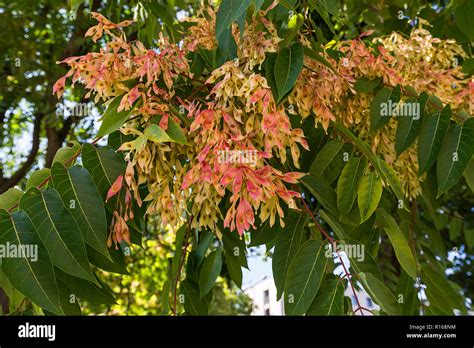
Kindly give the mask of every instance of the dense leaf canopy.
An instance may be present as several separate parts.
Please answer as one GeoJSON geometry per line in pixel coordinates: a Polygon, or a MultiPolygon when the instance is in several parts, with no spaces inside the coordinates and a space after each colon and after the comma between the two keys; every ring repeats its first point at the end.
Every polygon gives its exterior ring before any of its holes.
{"type": "Polygon", "coordinates": [[[70,1],[69,5],[50,0],[34,3],[22,1],[0,2],[0,29],[11,34],[0,41],[4,77],[0,83],[0,292],[3,313],[39,313],[65,315],[82,313],[190,315],[250,313],[249,301],[241,293],[248,254],[260,245],[270,256],[278,300],[283,298],[286,315],[328,315],[359,314],[418,315],[466,313],[471,307],[473,292],[472,276],[474,239],[474,94],[472,46],[474,34],[468,15],[474,13],[474,1],[376,1],[223,0],[216,3],[185,1],[70,1]],[[363,289],[380,308],[375,312],[361,306],[356,289],[363,289]],[[11,254],[22,245],[38,251],[36,260],[24,253],[11,254]],[[345,288],[354,295],[355,307],[345,295],[345,288]]]}

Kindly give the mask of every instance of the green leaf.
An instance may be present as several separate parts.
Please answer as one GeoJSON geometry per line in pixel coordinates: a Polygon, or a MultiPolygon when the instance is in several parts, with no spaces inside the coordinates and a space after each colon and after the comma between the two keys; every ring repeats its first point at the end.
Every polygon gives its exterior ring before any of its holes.
{"type": "Polygon", "coordinates": [[[165,313],[169,313],[170,309],[170,283],[171,283],[170,279],[167,279],[164,283],[162,288],[161,299],[161,305],[165,313]]]}
{"type": "Polygon", "coordinates": [[[109,134],[118,129],[124,124],[134,110],[133,106],[129,111],[124,110],[117,112],[120,103],[123,96],[116,96],[108,106],[106,111],[101,119],[102,121],[97,137],[102,137],[109,134]]]}
{"type": "Polygon", "coordinates": [[[472,19],[471,17],[474,12],[474,0],[468,0],[459,6],[458,6],[455,12],[455,22],[459,29],[468,37],[469,41],[474,41],[474,27],[472,24],[472,19]]]}
{"type": "Polygon", "coordinates": [[[153,125],[148,127],[145,131],[145,135],[147,135],[147,131],[152,136],[156,136],[157,141],[151,138],[151,140],[159,142],[174,142],[185,145],[189,145],[189,144],[183,131],[179,124],[171,117],[168,118],[168,127],[165,132],[159,125],[160,119],[161,121],[162,116],[155,116],[152,120],[153,125]],[[160,129],[156,129],[157,126],[160,129]]]}
{"type": "Polygon", "coordinates": [[[90,268],[83,237],[76,223],[64,205],[58,192],[53,189],[48,188],[41,192],[34,188],[27,191],[20,201],[20,208],[26,212],[31,220],[38,234],[49,253],[53,264],[65,272],[78,277],[93,281],[96,281],[90,268]]]}
{"type": "Polygon", "coordinates": [[[408,276],[406,272],[402,272],[400,277],[399,282],[396,293],[396,297],[403,301],[400,306],[402,311],[402,315],[416,315],[417,313],[416,302],[417,304],[417,289],[415,289],[414,282],[412,278],[408,276]]]}
{"type": "MultiPolygon", "coordinates": [[[[350,264],[352,269],[354,270],[356,274],[360,274],[364,273],[367,274],[369,273],[381,281],[383,280],[383,276],[379,266],[372,256],[366,250],[363,260],[356,257],[349,257],[350,264]]],[[[347,241],[350,243],[352,243],[351,239],[347,241]]],[[[352,244],[357,244],[355,242],[352,244]]]]}
{"type": "Polygon", "coordinates": [[[274,72],[277,55],[276,53],[267,53],[265,64],[266,77],[268,84],[271,89],[273,97],[275,101],[278,99],[278,90],[276,84],[274,72]]]}
{"type": "Polygon", "coordinates": [[[26,190],[30,189],[28,188],[36,187],[43,183],[47,178],[49,178],[51,172],[49,168],[43,168],[45,169],[38,170],[32,173],[29,178],[26,185],[26,190]]]}
{"type": "Polygon", "coordinates": [[[270,243],[276,238],[278,229],[274,227],[270,227],[269,221],[266,221],[264,224],[259,226],[256,230],[251,232],[251,238],[250,242],[248,246],[250,247],[257,246],[270,243]]]}
{"type": "Polygon", "coordinates": [[[8,210],[11,208],[20,201],[21,198],[24,193],[23,191],[17,188],[11,188],[7,190],[7,191],[0,195],[0,209],[3,209],[8,210]]]}
{"type": "Polygon", "coordinates": [[[351,210],[357,195],[358,186],[361,178],[367,165],[367,158],[351,158],[342,171],[337,184],[337,204],[340,215],[347,215],[351,210]]]}
{"type": "Polygon", "coordinates": [[[353,313],[353,309],[352,302],[351,298],[346,296],[345,298],[344,296],[344,314],[351,314],[353,313]]]}
{"type": "Polygon", "coordinates": [[[376,220],[378,225],[384,229],[387,234],[395,252],[395,254],[400,264],[410,277],[416,279],[417,274],[417,270],[416,261],[410,248],[408,242],[403,233],[400,229],[394,218],[386,211],[382,207],[377,210],[376,220]]]}
{"type": "Polygon", "coordinates": [[[279,42],[279,47],[282,48],[288,47],[290,43],[294,42],[295,37],[300,33],[300,29],[302,26],[304,22],[304,16],[301,14],[295,14],[290,17],[290,18],[287,25],[288,31],[287,29],[286,34],[283,40],[279,42]]]}
{"type": "Polygon", "coordinates": [[[190,69],[194,76],[194,78],[200,78],[206,66],[206,62],[204,57],[198,51],[193,55],[192,62],[190,69]]]}
{"type": "Polygon", "coordinates": [[[319,0],[319,4],[327,10],[330,14],[337,15],[338,11],[338,9],[337,0],[319,0]]]}
{"type": "MultiPolygon", "coordinates": [[[[247,10],[250,4],[251,0],[223,0],[220,5],[216,17],[216,38],[218,41],[221,34],[223,34],[225,30],[230,28],[231,24],[239,19],[247,10]]],[[[241,32],[243,31],[243,28],[240,28],[241,32]]]]}
{"type": "MultiPolygon", "coordinates": [[[[414,117],[410,116],[399,117],[397,126],[395,148],[398,156],[402,153],[413,143],[417,136],[421,125],[421,109],[425,105],[420,101],[412,98],[407,101],[407,103],[417,103],[421,104],[419,118],[414,117]]],[[[429,97],[425,94],[419,97],[422,98],[426,98],[425,103],[428,98],[429,97]]]]}
{"type": "Polygon", "coordinates": [[[425,293],[431,305],[433,305],[442,311],[445,315],[453,315],[453,309],[464,309],[464,305],[460,299],[460,295],[455,291],[448,281],[445,274],[438,271],[433,267],[427,264],[423,264],[421,268],[421,279],[426,286],[425,293]]]}
{"type": "Polygon", "coordinates": [[[4,246],[11,245],[16,245],[16,250],[20,245],[32,247],[36,252],[29,255],[26,253],[21,253],[21,257],[0,258],[3,273],[14,287],[33,302],[45,309],[56,314],[63,314],[60,305],[60,300],[53,267],[49,255],[40,239],[38,237],[37,232],[27,214],[21,210],[16,212],[11,215],[5,210],[0,210],[0,244],[4,246]]]}
{"type": "MultiPolygon", "coordinates": [[[[381,177],[387,186],[389,186],[397,198],[400,203],[405,201],[404,191],[401,185],[400,179],[399,179],[398,174],[394,169],[383,160],[379,159],[376,165],[377,172],[381,177]]],[[[408,210],[407,206],[403,203],[403,209],[408,210]]]]}
{"type": "Polygon", "coordinates": [[[254,14],[258,13],[258,12],[261,8],[265,1],[266,0],[253,0],[254,6],[254,14]]]}
{"type": "Polygon", "coordinates": [[[320,178],[311,175],[307,175],[299,180],[306,186],[313,196],[315,196],[317,200],[325,209],[334,214],[338,213],[337,204],[336,191],[324,180],[320,178]]]}
{"type": "Polygon", "coordinates": [[[431,115],[425,117],[422,123],[420,130],[418,144],[418,149],[419,177],[432,166],[436,160],[448,129],[452,113],[448,104],[441,112],[436,112],[431,115]]]}
{"type": "Polygon", "coordinates": [[[116,302],[114,297],[109,290],[105,288],[100,287],[96,279],[94,278],[96,285],[86,280],[76,277],[70,275],[63,272],[57,268],[55,268],[56,275],[57,279],[67,285],[70,290],[72,294],[79,298],[87,301],[93,304],[115,304],[116,302]]]}
{"type": "Polygon", "coordinates": [[[425,108],[425,110],[421,109],[424,113],[428,113],[430,114],[438,111],[438,113],[440,109],[443,109],[443,104],[441,100],[437,97],[433,95],[429,95],[428,98],[425,108]]]}
{"type": "MultiPolygon", "coordinates": [[[[353,134],[351,131],[341,124],[335,121],[333,124],[337,131],[350,140],[353,145],[365,156],[375,168],[380,176],[383,180],[392,190],[397,197],[398,200],[404,201],[404,194],[399,180],[396,172],[384,161],[380,159],[377,155],[373,154],[368,144],[367,144],[353,134]]],[[[408,209],[407,208],[404,204],[404,209],[408,209]]]]}
{"type": "Polygon", "coordinates": [[[227,268],[231,277],[240,289],[242,286],[242,267],[248,268],[247,260],[246,255],[246,247],[244,238],[240,239],[237,233],[224,233],[222,237],[223,244],[225,253],[227,268]]]}
{"type": "Polygon", "coordinates": [[[85,0],[71,0],[70,5],[70,9],[71,13],[75,16],[78,9],[81,4],[85,2],[85,0]]]}
{"type": "Polygon", "coordinates": [[[69,143],[73,146],[70,146],[64,147],[59,149],[56,153],[53,159],[53,164],[57,162],[67,165],[69,167],[73,165],[75,161],[70,159],[80,152],[80,144],[74,141],[69,143]]]}
{"type": "Polygon", "coordinates": [[[237,45],[233,37],[231,28],[227,28],[219,37],[218,42],[218,49],[215,54],[214,65],[215,67],[220,66],[225,62],[235,59],[237,56],[237,45]]]}
{"type": "Polygon", "coordinates": [[[320,177],[324,178],[325,181],[332,186],[335,180],[339,178],[343,169],[347,162],[352,156],[353,148],[350,144],[345,143],[341,150],[334,158],[329,164],[320,177]]]}
{"type": "Polygon", "coordinates": [[[248,11],[244,11],[236,20],[236,22],[239,28],[240,34],[240,40],[243,40],[244,28],[245,30],[246,12],[248,11]]]}
{"type": "Polygon", "coordinates": [[[334,122],[333,124],[336,130],[351,141],[357,149],[365,155],[371,162],[375,162],[374,160],[377,156],[374,154],[372,152],[369,145],[356,136],[347,128],[342,124],[338,122],[334,122]]]}
{"type": "Polygon", "coordinates": [[[123,252],[114,248],[108,248],[109,258],[105,257],[94,249],[86,245],[86,248],[89,260],[91,264],[105,271],[115,273],[128,275],[129,273],[126,268],[123,252]]]}
{"type": "Polygon", "coordinates": [[[61,308],[65,315],[70,316],[78,316],[82,314],[81,309],[76,298],[74,292],[73,294],[66,285],[66,284],[60,281],[57,281],[57,284],[59,292],[61,308]]]}
{"type": "Polygon", "coordinates": [[[302,44],[296,43],[289,47],[281,49],[275,61],[274,72],[274,76],[278,94],[277,102],[280,102],[293,87],[298,77],[303,66],[303,60],[304,54],[302,44]]]}
{"type": "Polygon", "coordinates": [[[462,69],[463,73],[468,74],[466,75],[471,75],[474,71],[474,58],[470,58],[465,60],[464,61],[462,65],[462,69]]]}
{"type": "Polygon", "coordinates": [[[157,19],[153,14],[149,13],[148,16],[146,23],[146,30],[147,42],[149,47],[153,46],[153,42],[157,31],[156,29],[157,19]]]}
{"type": "MultiPolygon", "coordinates": [[[[161,20],[159,23],[161,22],[163,27],[166,26],[166,30],[170,35],[174,39],[171,41],[174,41],[175,30],[174,26],[175,14],[176,16],[172,3],[156,2],[149,1],[141,3],[148,9],[149,8],[154,15],[161,20]]],[[[148,19],[145,21],[147,22],[150,20],[148,19]]]]}
{"type": "Polygon", "coordinates": [[[215,236],[210,230],[204,230],[199,237],[199,242],[195,252],[196,252],[195,257],[196,266],[200,265],[201,263],[204,259],[209,248],[214,240],[215,236]]]}
{"type": "Polygon", "coordinates": [[[325,282],[318,292],[316,296],[308,310],[307,309],[306,315],[325,315],[323,316],[332,315],[344,315],[344,287],[343,282],[337,279],[330,279],[325,282]]]}
{"type": "Polygon", "coordinates": [[[188,142],[184,133],[182,129],[176,121],[175,121],[171,116],[168,121],[168,127],[166,131],[168,135],[174,142],[185,145],[189,145],[189,142],[188,142]]]}
{"type": "Polygon", "coordinates": [[[239,263],[236,257],[233,255],[231,250],[225,250],[225,257],[226,261],[227,269],[231,278],[238,287],[241,288],[242,286],[243,275],[242,271],[242,267],[239,263]]]}
{"type": "Polygon", "coordinates": [[[304,52],[305,56],[309,56],[309,57],[314,59],[321,63],[327,67],[332,71],[335,72],[334,68],[329,61],[320,54],[313,48],[308,47],[304,47],[304,52]]]}
{"type": "Polygon", "coordinates": [[[275,285],[277,289],[277,299],[280,299],[284,289],[289,265],[300,248],[303,240],[304,231],[304,227],[308,218],[308,214],[302,214],[292,210],[288,214],[285,221],[286,225],[285,228],[278,227],[278,229],[272,261],[272,268],[275,285]]]}
{"type": "Polygon", "coordinates": [[[246,244],[244,236],[241,237],[238,233],[233,232],[229,233],[224,233],[222,237],[223,245],[225,250],[232,251],[234,256],[238,259],[239,264],[243,267],[248,268],[246,248],[246,244]]]}
{"type": "Polygon", "coordinates": [[[108,190],[120,175],[123,175],[125,171],[125,162],[109,147],[102,147],[96,148],[92,145],[88,144],[83,144],[82,157],[84,167],[88,170],[92,177],[103,198],[105,199],[108,190]]]}
{"type": "Polygon", "coordinates": [[[116,131],[115,131],[110,134],[109,135],[107,139],[107,145],[111,147],[115,151],[124,143],[133,141],[135,138],[135,136],[131,134],[124,135],[123,133],[118,130],[116,131]]]}
{"type": "Polygon", "coordinates": [[[52,166],[52,180],[54,188],[58,191],[62,199],[78,226],[80,226],[85,242],[91,247],[109,259],[110,257],[107,246],[107,225],[106,214],[103,200],[88,171],[84,168],[80,166],[75,166],[69,169],[58,163],[52,166]]]}
{"type": "MultiPolygon", "coordinates": [[[[471,159],[467,167],[464,172],[464,176],[467,184],[473,193],[474,193],[474,158],[471,158],[471,159]]],[[[0,209],[2,206],[2,200],[0,195],[0,209]]]]}
{"type": "Polygon", "coordinates": [[[183,297],[184,303],[184,307],[187,314],[192,315],[208,315],[208,304],[206,298],[201,298],[198,286],[192,280],[187,279],[180,283],[180,293],[185,296],[183,297]]]}
{"type": "Polygon", "coordinates": [[[447,191],[457,183],[463,174],[471,159],[474,154],[474,118],[469,118],[461,124],[453,125],[449,130],[442,147],[438,156],[437,167],[438,197],[442,194],[447,191]]]}
{"type": "Polygon", "coordinates": [[[370,130],[374,131],[380,128],[386,124],[390,120],[390,116],[392,116],[392,109],[396,106],[400,99],[400,86],[396,86],[395,88],[390,88],[384,87],[377,92],[373,100],[371,107],[370,113],[371,121],[371,125],[370,130]]]}
{"type": "Polygon", "coordinates": [[[382,185],[382,181],[378,175],[374,172],[370,172],[361,178],[358,188],[358,203],[361,220],[363,222],[369,219],[372,215],[376,208],[377,208],[381,198],[383,189],[382,185]]]}
{"type": "Polygon", "coordinates": [[[365,288],[370,296],[376,304],[380,306],[383,311],[390,315],[400,315],[401,311],[396,298],[393,294],[380,279],[369,273],[361,273],[360,278],[365,288]]]}
{"type": "Polygon", "coordinates": [[[382,78],[380,78],[370,79],[364,76],[360,77],[360,79],[359,77],[354,85],[355,90],[360,93],[369,93],[373,91],[374,89],[378,87],[382,80],[382,78]]]}
{"type": "Polygon", "coordinates": [[[328,223],[336,235],[338,240],[341,242],[345,241],[347,237],[346,232],[345,234],[344,229],[335,216],[321,209],[318,213],[325,222],[328,223]]]}
{"type": "Polygon", "coordinates": [[[301,249],[296,255],[288,268],[287,278],[285,288],[285,311],[287,315],[302,315],[308,310],[317,294],[325,269],[328,259],[325,255],[323,242],[315,240],[309,240],[302,245],[301,249]]]}
{"type": "Polygon", "coordinates": [[[199,282],[200,298],[202,298],[211,290],[215,283],[220,273],[222,266],[222,250],[219,248],[210,253],[205,259],[200,273],[199,282]]]}
{"type": "MultiPolygon", "coordinates": [[[[270,11],[270,14],[274,14],[274,18],[277,20],[285,20],[289,15],[289,11],[294,10],[297,2],[297,0],[280,0],[275,8],[270,11]]],[[[272,4],[271,0],[266,0],[266,6],[264,7],[268,8],[268,6],[272,4]]]]}
{"type": "MultiPolygon", "coordinates": [[[[174,279],[177,277],[178,270],[181,262],[182,262],[184,236],[188,225],[184,224],[176,231],[175,240],[175,246],[174,255],[171,262],[171,278],[174,279]]],[[[174,282],[172,285],[172,289],[174,290],[174,282]]]]}
{"type": "Polygon", "coordinates": [[[328,11],[323,5],[327,2],[325,1],[321,2],[320,0],[310,0],[309,2],[309,6],[312,10],[316,10],[326,24],[329,28],[332,33],[335,34],[335,29],[330,19],[328,11]]]}
{"type": "Polygon", "coordinates": [[[148,139],[157,143],[167,142],[171,142],[173,141],[163,129],[159,126],[155,124],[152,124],[146,128],[144,132],[144,136],[148,139]]]}
{"type": "Polygon", "coordinates": [[[314,160],[310,168],[310,173],[315,176],[325,178],[324,173],[325,171],[330,165],[337,157],[337,156],[341,151],[344,145],[342,141],[338,139],[335,139],[330,141],[319,151],[314,160]]]}
{"type": "MultiPolygon", "coordinates": [[[[377,277],[377,278],[382,279],[382,273],[367,249],[365,249],[362,258],[350,256],[348,256],[350,261],[351,266],[355,271],[355,273],[371,273],[377,277]]],[[[337,218],[333,215],[322,210],[319,210],[319,214],[324,221],[329,224],[329,225],[335,233],[339,243],[354,245],[361,244],[360,241],[353,240],[352,238],[348,237],[348,234],[344,231],[344,227],[339,223],[337,218]]]]}

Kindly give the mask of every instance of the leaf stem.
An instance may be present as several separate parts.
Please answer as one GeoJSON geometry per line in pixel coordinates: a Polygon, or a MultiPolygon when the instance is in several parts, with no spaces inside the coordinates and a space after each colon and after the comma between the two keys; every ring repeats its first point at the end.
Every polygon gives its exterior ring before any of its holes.
{"type": "MultiPolygon", "coordinates": [[[[410,91],[406,88],[402,86],[400,86],[401,90],[402,93],[406,95],[412,97],[417,98],[420,96],[416,93],[414,93],[410,91]]],[[[438,105],[430,100],[431,99],[428,99],[427,104],[439,111],[443,110],[443,107],[438,105]]],[[[454,112],[451,114],[456,117],[458,120],[462,122],[465,121],[465,118],[459,114],[454,112]]]]}
{"type": "Polygon", "coordinates": [[[336,242],[322,227],[316,219],[303,198],[302,197],[302,202],[306,210],[318,228],[321,232],[328,240],[333,246],[340,261],[343,268],[345,275],[343,276],[347,278],[350,285],[355,299],[358,307],[353,311],[355,315],[355,313],[360,310],[363,317],[364,315],[362,310],[366,310],[366,308],[362,307],[356,292],[350,275],[338,250],[335,246],[336,242]]]}

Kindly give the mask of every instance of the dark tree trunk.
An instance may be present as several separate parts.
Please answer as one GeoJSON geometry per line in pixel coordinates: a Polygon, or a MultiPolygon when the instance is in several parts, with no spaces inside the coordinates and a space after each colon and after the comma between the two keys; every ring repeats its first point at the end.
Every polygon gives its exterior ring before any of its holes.
{"type": "Polygon", "coordinates": [[[61,135],[59,131],[56,128],[52,127],[46,127],[46,133],[48,141],[47,146],[45,158],[45,167],[49,169],[52,165],[53,160],[55,155],[58,150],[62,145],[64,140],[61,135]]]}

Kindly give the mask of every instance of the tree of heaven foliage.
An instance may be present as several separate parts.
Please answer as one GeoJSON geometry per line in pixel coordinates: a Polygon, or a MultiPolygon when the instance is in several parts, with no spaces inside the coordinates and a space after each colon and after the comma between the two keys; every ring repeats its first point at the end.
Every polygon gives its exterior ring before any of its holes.
{"type": "Polygon", "coordinates": [[[71,314],[79,310],[67,300],[73,295],[96,304],[112,303],[116,295],[105,283],[102,271],[124,274],[134,245],[142,245],[149,218],[155,218],[174,242],[162,288],[157,289],[165,314],[209,315],[216,281],[225,277],[242,288],[242,267],[248,268],[247,253],[253,247],[263,245],[271,252],[273,274],[278,299],[283,298],[286,315],[339,315],[348,314],[417,315],[466,313],[471,305],[472,290],[459,277],[463,264],[452,261],[472,254],[474,229],[471,204],[474,187],[474,149],[472,29],[465,14],[474,8],[474,0],[439,5],[415,3],[398,9],[395,1],[371,4],[372,15],[363,7],[364,1],[223,1],[218,4],[181,5],[186,18],[177,20],[172,14],[176,7],[168,7],[164,14],[147,2],[137,3],[134,18],[110,19],[98,12],[90,12],[96,23],[84,33],[94,49],[61,61],[68,71],[53,84],[52,92],[61,99],[80,87],[84,99],[104,108],[94,140],[64,148],[42,180],[31,181],[24,189],[14,188],[0,196],[0,243],[38,245],[42,258],[37,263],[26,257],[2,259],[2,287],[26,297],[46,313],[71,314]],[[380,308],[377,312],[361,306],[356,289],[363,288],[380,308]],[[456,19],[452,33],[438,27],[451,16],[456,19]],[[357,301],[354,309],[344,293],[348,287],[357,301]],[[20,267],[26,271],[21,277],[14,270],[20,267]],[[57,249],[55,238],[65,242],[57,249]]]}

